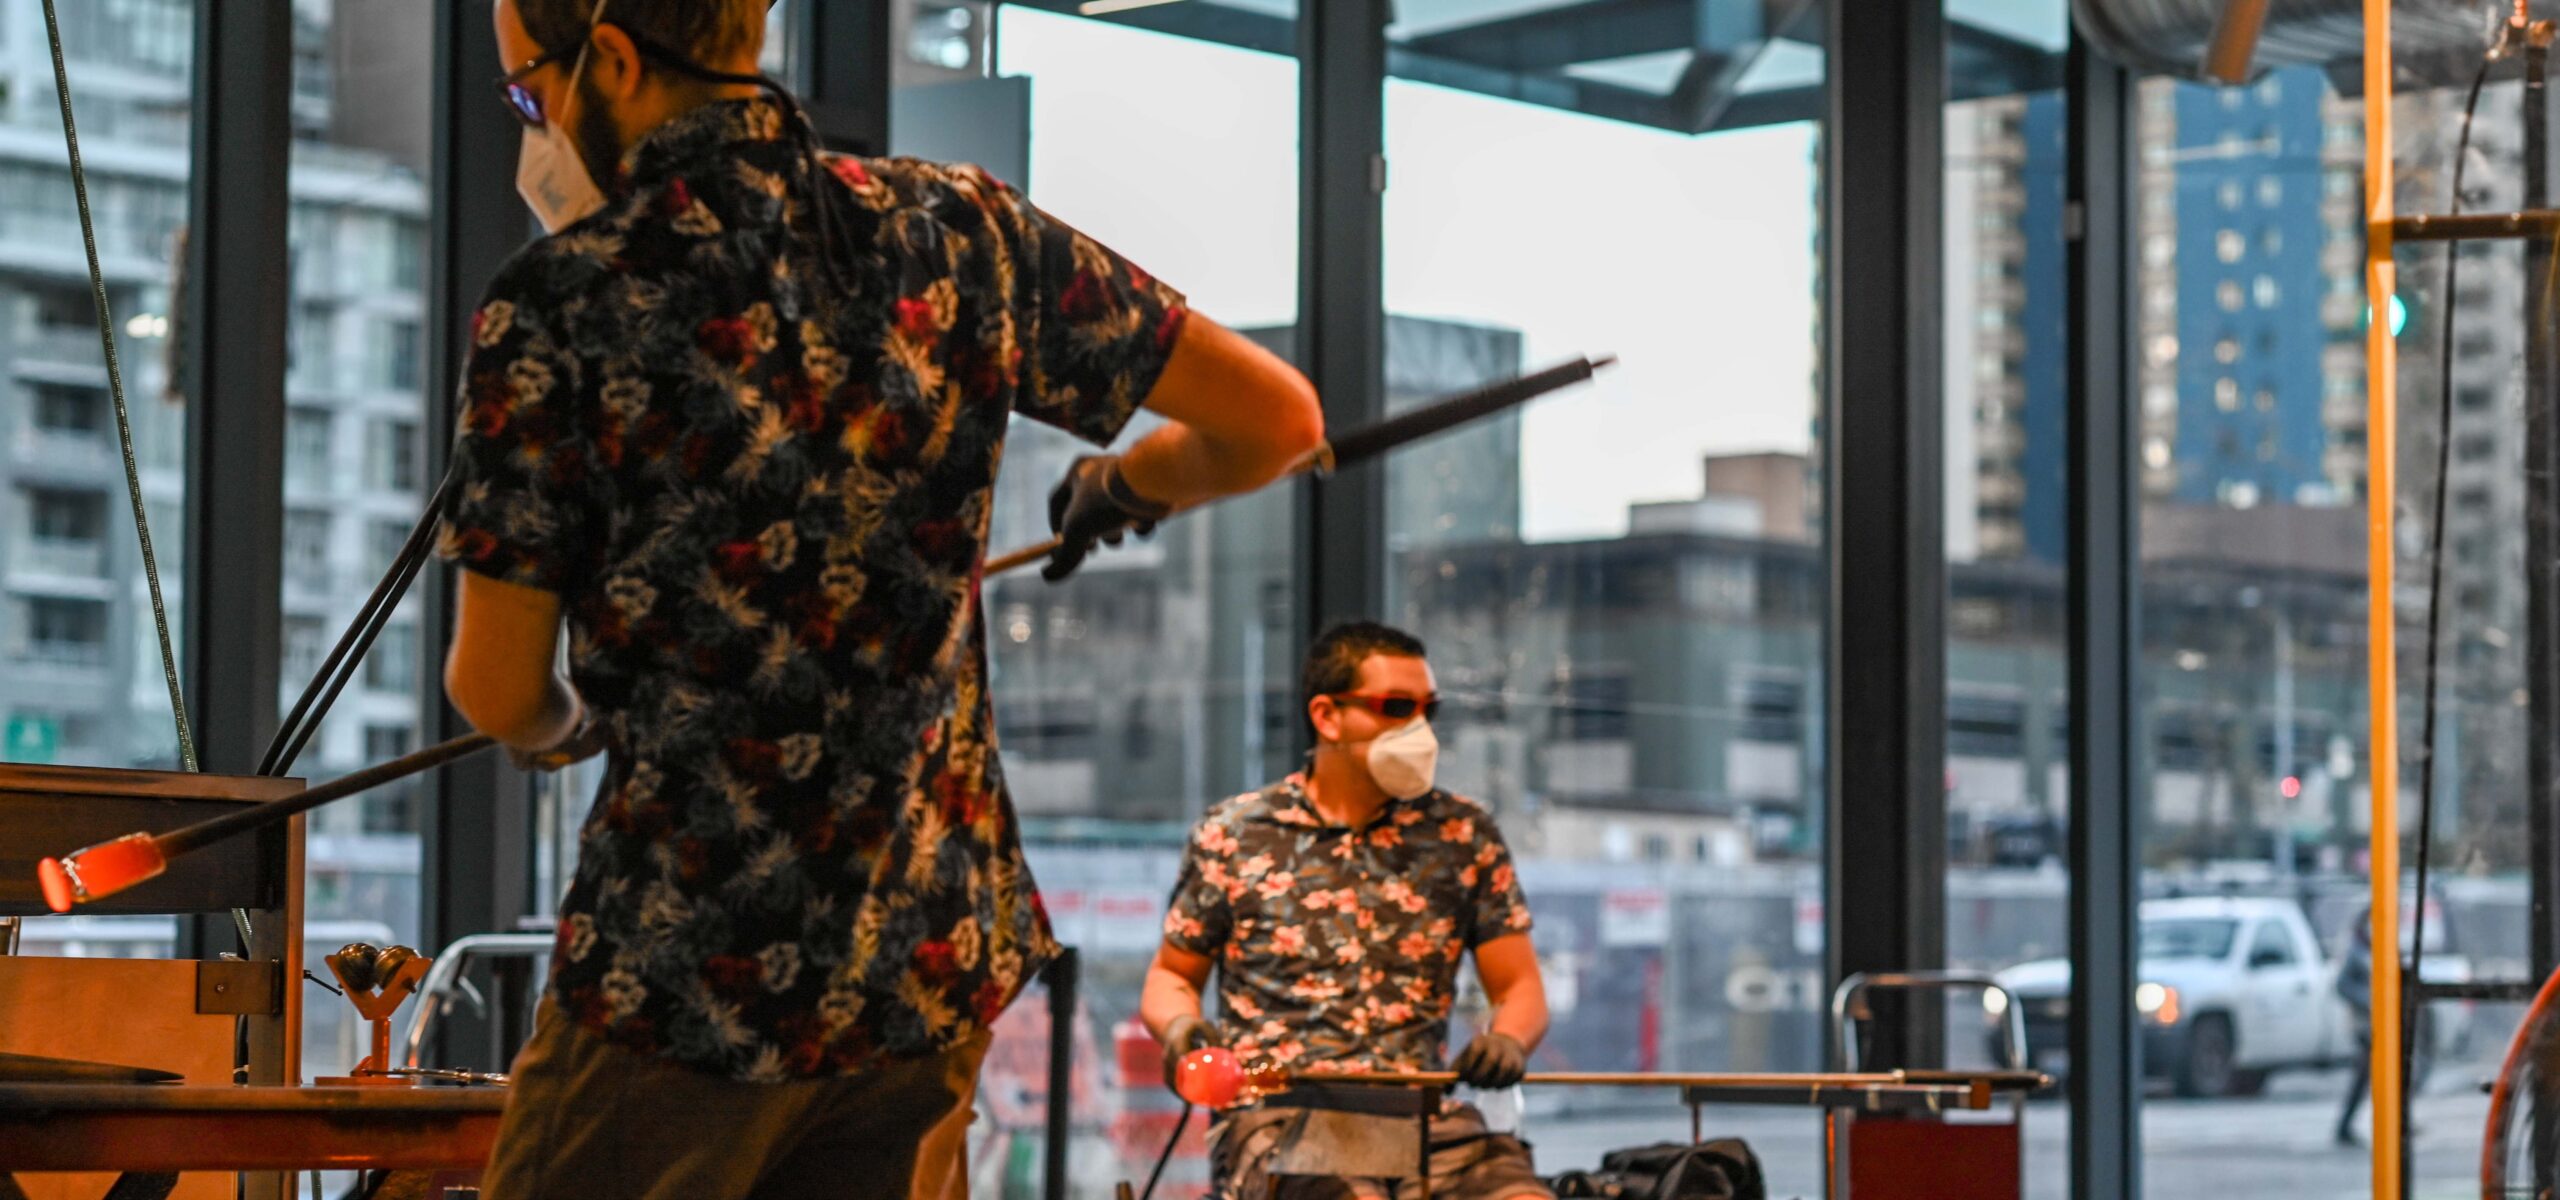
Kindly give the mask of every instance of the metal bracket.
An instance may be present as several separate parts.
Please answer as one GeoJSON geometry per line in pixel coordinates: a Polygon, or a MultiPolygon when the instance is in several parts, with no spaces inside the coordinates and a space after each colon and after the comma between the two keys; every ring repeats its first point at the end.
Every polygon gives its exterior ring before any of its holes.
{"type": "Polygon", "coordinates": [[[280,1014],[282,1010],[282,972],[280,963],[271,961],[205,960],[198,963],[195,1011],[200,1014],[263,1016],[280,1014]]]}

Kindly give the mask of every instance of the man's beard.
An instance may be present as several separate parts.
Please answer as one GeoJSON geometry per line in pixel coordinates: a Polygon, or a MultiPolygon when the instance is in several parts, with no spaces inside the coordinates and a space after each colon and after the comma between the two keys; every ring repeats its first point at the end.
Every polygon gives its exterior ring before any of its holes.
{"type": "Polygon", "coordinates": [[[608,110],[608,101],[589,76],[581,74],[575,84],[578,108],[572,132],[576,147],[591,178],[600,189],[609,189],[618,178],[623,149],[618,132],[608,110]]]}

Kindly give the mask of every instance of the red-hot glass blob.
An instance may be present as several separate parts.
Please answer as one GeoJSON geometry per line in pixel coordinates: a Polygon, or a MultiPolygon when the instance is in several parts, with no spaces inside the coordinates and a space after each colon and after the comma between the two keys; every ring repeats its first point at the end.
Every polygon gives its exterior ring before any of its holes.
{"type": "Polygon", "coordinates": [[[1233,1051],[1223,1047],[1207,1047],[1185,1056],[1176,1069],[1175,1091],[1186,1100],[1211,1109],[1222,1109],[1235,1103],[1245,1084],[1245,1071],[1233,1051]]]}

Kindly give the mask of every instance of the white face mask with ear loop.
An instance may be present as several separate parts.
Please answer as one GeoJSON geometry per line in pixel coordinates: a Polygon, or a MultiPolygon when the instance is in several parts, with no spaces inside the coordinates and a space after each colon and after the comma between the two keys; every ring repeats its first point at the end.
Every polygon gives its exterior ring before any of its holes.
{"type": "MultiPolygon", "coordinates": [[[[547,233],[554,234],[603,208],[607,201],[584,161],[565,120],[547,113],[541,128],[523,129],[516,183],[519,194],[547,233]]],[[[573,62],[566,96],[575,96],[590,49],[593,30],[599,24],[609,0],[598,0],[588,23],[585,38],[573,62]]]]}
{"type": "Polygon", "coordinates": [[[1367,768],[1373,780],[1385,794],[1397,800],[1416,800],[1432,791],[1439,745],[1428,719],[1418,717],[1369,741],[1367,768]]]}

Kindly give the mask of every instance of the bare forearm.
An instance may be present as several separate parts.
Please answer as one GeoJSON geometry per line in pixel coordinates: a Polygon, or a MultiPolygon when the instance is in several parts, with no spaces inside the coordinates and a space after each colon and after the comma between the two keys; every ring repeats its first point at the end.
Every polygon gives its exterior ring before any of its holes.
{"type": "Polygon", "coordinates": [[[1279,479],[1300,457],[1272,443],[1222,441],[1192,427],[1176,423],[1159,427],[1130,447],[1121,460],[1121,472],[1131,488],[1144,498],[1179,509],[1222,496],[1253,491],[1279,479]]]}
{"type": "Polygon", "coordinates": [[[1169,1027],[1180,1017],[1200,1018],[1202,1014],[1202,998],[1198,985],[1178,973],[1161,966],[1151,968],[1142,990],[1140,1017],[1143,1023],[1152,1035],[1161,1040],[1166,1038],[1169,1027]]]}
{"type": "Polygon", "coordinates": [[[1548,1028],[1549,1016],[1540,967],[1533,947],[1526,934],[1515,934],[1494,939],[1476,948],[1476,964],[1479,976],[1493,1010],[1488,1027],[1515,1040],[1525,1048],[1534,1049],[1548,1028]]]}
{"type": "Polygon", "coordinates": [[[1160,377],[1146,399],[1146,407],[1172,422],[1142,439],[1122,457],[1121,477],[1141,498],[1176,507],[1258,488],[1272,482],[1323,441],[1322,409],[1311,386],[1298,371],[1250,340],[1194,312],[1187,321],[1160,377]]]}
{"type": "Polygon", "coordinates": [[[1549,1026],[1549,1016],[1542,988],[1515,988],[1515,994],[1507,996],[1495,1004],[1488,1026],[1492,1031],[1504,1034],[1519,1042],[1526,1049],[1534,1050],[1540,1043],[1549,1026]]]}
{"type": "Polygon", "coordinates": [[[478,730],[518,750],[540,750],[558,742],[574,731],[581,710],[574,689],[558,672],[556,662],[561,621],[559,600],[554,594],[467,571],[458,572],[456,623],[444,675],[447,694],[455,708],[478,730]]]}
{"type": "Polygon", "coordinates": [[[555,673],[548,675],[542,686],[531,696],[506,695],[503,689],[476,685],[457,676],[454,664],[449,664],[447,691],[457,710],[478,730],[517,750],[538,750],[556,743],[574,730],[580,713],[580,703],[572,686],[555,673]]]}

